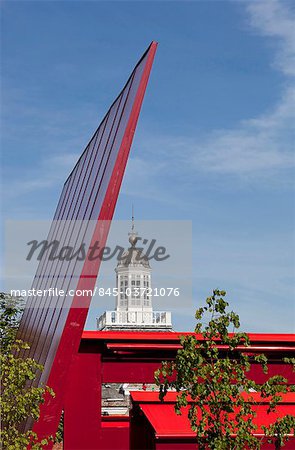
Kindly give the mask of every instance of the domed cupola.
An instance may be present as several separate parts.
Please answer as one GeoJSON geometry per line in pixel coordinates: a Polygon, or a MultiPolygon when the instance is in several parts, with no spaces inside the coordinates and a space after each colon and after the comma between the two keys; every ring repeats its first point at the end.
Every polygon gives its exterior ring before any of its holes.
{"type": "Polygon", "coordinates": [[[122,256],[119,260],[117,265],[117,269],[121,267],[142,267],[150,269],[150,265],[147,257],[143,252],[141,248],[137,248],[136,245],[138,241],[138,234],[132,230],[129,234],[129,242],[131,245],[122,255],[122,256]]]}
{"type": "Polygon", "coordinates": [[[148,258],[143,252],[142,248],[135,246],[141,241],[134,229],[134,218],[132,212],[132,223],[131,232],[128,234],[130,246],[124,251],[115,268],[116,276],[116,286],[117,290],[116,307],[114,311],[105,311],[97,320],[98,330],[134,330],[157,331],[172,331],[171,316],[171,312],[165,311],[153,311],[152,302],[151,269],[148,258]]]}
{"type": "Polygon", "coordinates": [[[124,251],[119,261],[115,270],[117,275],[117,286],[118,290],[117,307],[118,310],[152,310],[151,281],[151,268],[149,262],[142,249],[135,247],[139,239],[138,234],[134,229],[134,218],[132,215],[132,225],[131,232],[128,234],[129,238],[130,247],[124,251]]]}

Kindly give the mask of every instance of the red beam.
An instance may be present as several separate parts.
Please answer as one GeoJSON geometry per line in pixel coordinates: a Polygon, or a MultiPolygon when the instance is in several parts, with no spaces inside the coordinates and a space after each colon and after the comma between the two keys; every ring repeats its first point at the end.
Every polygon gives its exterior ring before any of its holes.
{"type": "MultiPolygon", "coordinates": [[[[113,361],[104,361],[102,364],[102,383],[154,383],[154,373],[161,365],[161,357],[155,358],[150,358],[150,360],[143,358],[130,361],[126,358],[122,356],[120,359],[113,361]]],[[[258,383],[263,383],[270,377],[278,374],[283,376],[288,380],[289,384],[295,384],[295,374],[290,364],[268,364],[268,374],[264,374],[260,364],[252,364],[250,371],[248,373],[249,378],[254,380],[258,383]]]]}
{"type": "MultiPolygon", "coordinates": [[[[173,351],[181,349],[183,347],[179,344],[175,344],[147,343],[133,343],[107,343],[106,347],[114,352],[119,351],[131,351],[133,352],[137,350],[154,351],[169,350],[173,351]]],[[[244,346],[237,346],[235,350],[246,352],[244,353],[249,353],[253,352],[257,353],[264,352],[295,352],[295,347],[275,346],[253,346],[251,345],[246,347],[244,346]]],[[[229,346],[221,345],[217,345],[216,347],[221,350],[224,349],[226,350],[229,346]]]]}
{"type": "MultiPolygon", "coordinates": [[[[187,336],[194,335],[199,340],[203,340],[203,335],[190,332],[163,332],[127,331],[89,331],[83,331],[82,338],[84,340],[113,341],[119,342],[123,340],[132,342],[135,341],[173,341],[178,342],[182,336],[187,336]]],[[[256,343],[258,342],[269,343],[273,342],[278,343],[286,343],[294,346],[295,342],[295,334],[278,334],[256,333],[247,333],[251,342],[256,343]]],[[[230,333],[231,337],[234,334],[230,333]]]]}

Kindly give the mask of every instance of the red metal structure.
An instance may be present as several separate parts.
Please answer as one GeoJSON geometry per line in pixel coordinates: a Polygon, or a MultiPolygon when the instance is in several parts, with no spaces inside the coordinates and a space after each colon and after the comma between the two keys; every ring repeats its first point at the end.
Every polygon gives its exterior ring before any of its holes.
{"type": "MultiPolygon", "coordinates": [[[[105,245],[121,184],[143,99],[157,46],[153,41],[134,69],[125,86],[106,114],[64,185],[47,241],[58,242],[63,246],[85,243],[87,256],[90,248],[94,242],[98,241],[101,248],[105,245]]],[[[34,424],[27,422],[25,428],[33,428],[40,438],[55,434],[63,407],[66,388],[68,381],[68,370],[72,360],[78,350],[91,299],[89,295],[81,296],[54,296],[48,292],[41,301],[33,297],[28,301],[21,322],[17,338],[29,343],[30,347],[29,355],[44,366],[44,371],[35,384],[46,383],[55,391],[55,398],[47,396],[42,407],[39,421],[34,424]]],[[[42,256],[32,287],[36,289],[45,290],[51,288],[68,292],[73,289],[84,291],[94,288],[100,264],[100,259],[91,260],[87,257],[83,262],[77,258],[68,260],[62,258],[52,259],[48,250],[42,256]]]]}
{"type": "MultiPolygon", "coordinates": [[[[158,394],[153,392],[131,392],[133,406],[131,415],[130,426],[130,442],[129,446],[130,450],[197,450],[195,433],[191,429],[188,417],[188,412],[189,406],[183,409],[182,415],[176,415],[174,408],[176,397],[176,393],[168,393],[163,403],[160,402],[158,394]]],[[[295,400],[295,393],[285,394],[276,409],[276,412],[267,413],[268,404],[267,400],[258,398],[258,394],[253,393],[252,396],[259,404],[253,407],[256,411],[257,415],[254,422],[257,427],[255,434],[258,438],[262,439],[262,450],[274,449],[274,446],[268,443],[263,434],[262,425],[268,426],[275,421],[278,417],[282,417],[288,414],[294,414],[295,400]]],[[[294,450],[295,446],[295,439],[294,436],[289,439],[284,447],[285,450],[294,450]]]]}
{"type": "MultiPolygon", "coordinates": [[[[62,410],[64,414],[64,450],[125,449],[130,449],[129,428],[129,418],[101,418],[101,389],[103,383],[153,383],[154,372],[163,360],[173,360],[180,345],[180,336],[186,333],[162,332],[83,332],[91,298],[87,296],[55,297],[48,292],[39,305],[37,297],[31,297],[27,304],[20,326],[17,338],[29,343],[31,348],[29,355],[45,367],[36,384],[46,383],[55,391],[55,398],[47,396],[41,407],[40,420],[34,424],[27,422],[25,428],[32,427],[40,439],[56,433],[62,410]]],[[[94,242],[99,241],[101,248],[105,245],[114,211],[157,45],[153,41],[134,69],[125,86],[108,111],[65,183],[49,233],[48,242],[59,241],[65,246],[82,241],[86,243],[87,254],[94,242]]],[[[42,257],[32,287],[43,290],[50,288],[63,289],[90,290],[94,288],[100,265],[100,259],[91,260],[86,257],[85,261],[58,259],[51,260],[47,250],[42,257]]],[[[280,362],[283,355],[289,356],[294,350],[294,335],[249,335],[252,343],[248,350],[254,353],[265,353],[269,359],[269,375],[280,373],[294,383],[294,375],[289,366],[280,362]]],[[[264,380],[265,376],[258,365],[253,364],[249,375],[258,382],[264,380]]],[[[145,408],[146,417],[151,421],[145,408]]]]}
{"type": "MultiPolygon", "coordinates": [[[[66,394],[64,406],[64,450],[90,450],[99,449],[126,450],[130,449],[129,434],[129,425],[125,418],[106,419],[101,417],[101,387],[103,383],[154,383],[154,371],[159,367],[162,360],[174,359],[177,350],[180,346],[180,336],[187,333],[165,332],[158,333],[146,332],[130,332],[84,331],[79,350],[70,369],[70,378],[66,394]]],[[[265,353],[269,359],[269,373],[265,376],[259,365],[253,364],[248,376],[259,382],[263,382],[267,377],[276,374],[284,375],[291,384],[295,383],[295,376],[289,364],[282,363],[282,357],[291,355],[295,350],[294,335],[282,334],[278,335],[262,334],[250,334],[251,345],[248,352],[265,353]]]]}

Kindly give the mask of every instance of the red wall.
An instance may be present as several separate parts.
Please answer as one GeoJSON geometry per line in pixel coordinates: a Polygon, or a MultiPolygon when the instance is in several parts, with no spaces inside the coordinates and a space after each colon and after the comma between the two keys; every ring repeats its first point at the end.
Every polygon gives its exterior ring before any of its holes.
{"type": "Polygon", "coordinates": [[[100,449],[105,450],[129,450],[129,438],[130,430],[129,421],[129,417],[112,419],[112,418],[102,418],[102,440],[100,449]]]}
{"type": "MultiPolygon", "coordinates": [[[[129,431],[129,423],[124,419],[101,418],[101,389],[102,383],[115,382],[152,382],[154,378],[154,370],[159,367],[162,360],[175,358],[176,351],[175,345],[179,343],[179,337],[177,333],[152,333],[144,332],[140,333],[116,332],[84,332],[79,351],[70,369],[70,375],[66,390],[64,409],[64,450],[104,450],[153,449],[196,449],[196,443],[187,441],[183,442],[171,442],[155,439],[153,431],[149,423],[138,423],[135,428],[133,421],[129,431]]],[[[277,363],[278,357],[290,356],[290,351],[294,349],[294,336],[276,335],[269,336],[255,335],[255,345],[264,345],[263,352],[269,356],[271,362],[269,376],[275,373],[280,373],[288,377],[290,382],[294,382],[294,375],[289,365],[277,363]]],[[[265,377],[262,373],[261,369],[254,365],[251,369],[251,375],[258,381],[265,377]]],[[[284,450],[295,450],[295,441],[284,446],[284,450]]],[[[266,444],[263,448],[267,450],[273,448],[266,444]]],[[[139,420],[143,419],[138,415],[139,420]]]]}

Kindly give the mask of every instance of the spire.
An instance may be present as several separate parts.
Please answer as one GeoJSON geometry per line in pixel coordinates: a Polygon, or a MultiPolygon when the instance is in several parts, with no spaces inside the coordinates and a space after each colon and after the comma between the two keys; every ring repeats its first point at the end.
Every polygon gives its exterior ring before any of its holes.
{"type": "Polygon", "coordinates": [[[134,206],[132,203],[132,225],[131,230],[133,233],[134,229],[134,206]]]}
{"type": "Polygon", "coordinates": [[[132,212],[131,227],[131,231],[132,232],[128,233],[129,239],[129,241],[132,247],[136,247],[135,246],[138,240],[138,234],[134,229],[134,206],[132,203],[132,212]]]}

